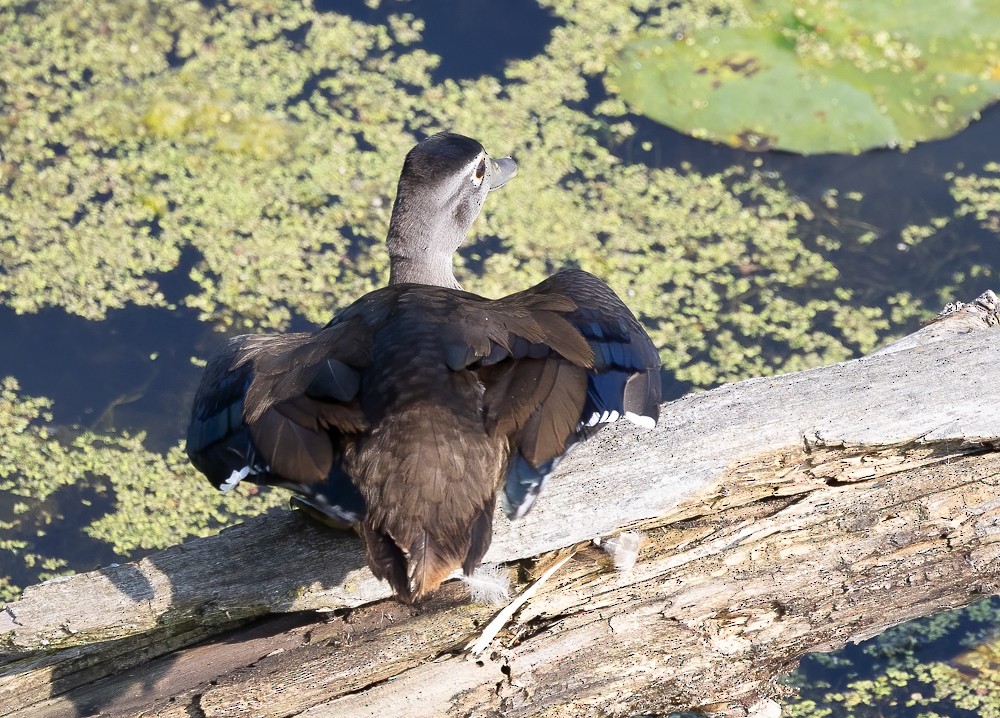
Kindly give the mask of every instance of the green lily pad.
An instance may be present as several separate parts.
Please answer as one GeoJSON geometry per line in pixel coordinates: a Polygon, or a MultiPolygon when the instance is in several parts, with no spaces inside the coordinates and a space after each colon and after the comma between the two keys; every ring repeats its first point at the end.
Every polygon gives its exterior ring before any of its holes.
{"type": "Polygon", "coordinates": [[[802,153],[857,152],[876,147],[911,147],[914,143],[951,136],[977,117],[980,110],[1000,98],[1000,4],[994,0],[971,0],[961,3],[931,3],[921,0],[756,0],[747,9],[758,24],[748,27],[704,28],[670,36],[646,36],[627,45],[608,77],[609,88],[620,93],[638,112],[691,135],[749,149],[781,149],[802,153]]]}

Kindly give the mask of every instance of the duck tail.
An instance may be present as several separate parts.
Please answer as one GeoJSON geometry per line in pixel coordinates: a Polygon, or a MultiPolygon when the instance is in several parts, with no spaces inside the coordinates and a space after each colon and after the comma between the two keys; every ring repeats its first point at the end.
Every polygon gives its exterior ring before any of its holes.
{"type": "Polygon", "coordinates": [[[477,511],[469,522],[456,522],[450,531],[444,532],[426,526],[412,528],[398,539],[394,538],[392,531],[378,528],[366,521],[362,528],[363,538],[367,549],[369,564],[376,577],[388,581],[399,598],[408,603],[416,603],[438,588],[455,570],[461,568],[466,575],[472,575],[488,548],[491,540],[494,500],[477,511]]]}

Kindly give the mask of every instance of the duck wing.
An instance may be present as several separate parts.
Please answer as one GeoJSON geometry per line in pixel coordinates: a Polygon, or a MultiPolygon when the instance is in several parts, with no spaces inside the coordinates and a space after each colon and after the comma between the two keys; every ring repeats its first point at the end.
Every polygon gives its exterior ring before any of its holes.
{"type": "Polygon", "coordinates": [[[306,496],[311,507],[326,515],[336,525],[345,526],[355,522],[364,514],[364,501],[342,469],[341,460],[347,440],[369,428],[358,399],[362,370],[371,360],[372,324],[379,314],[361,299],[317,332],[267,335],[248,335],[233,338],[209,361],[194,399],[187,437],[187,452],[194,465],[218,488],[226,493],[244,479],[264,484],[283,486],[306,496]]]}
{"type": "Polygon", "coordinates": [[[451,369],[463,367],[475,370],[485,387],[484,407],[487,430],[509,437],[512,451],[504,488],[506,509],[511,519],[525,516],[559,460],[575,444],[594,435],[604,425],[623,417],[644,428],[653,428],[658,418],[661,395],[659,353],[632,313],[605,282],[579,269],[562,272],[527,290],[490,303],[477,313],[469,303],[462,304],[462,315],[445,334],[451,369]]]}

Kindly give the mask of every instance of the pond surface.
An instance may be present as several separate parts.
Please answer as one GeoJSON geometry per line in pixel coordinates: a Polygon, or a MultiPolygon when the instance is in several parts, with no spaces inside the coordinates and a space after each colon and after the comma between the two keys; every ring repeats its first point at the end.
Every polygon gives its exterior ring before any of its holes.
{"type": "MultiPolygon", "coordinates": [[[[610,167],[640,166],[705,179],[735,171],[764,183],[737,196],[748,216],[766,219],[771,206],[755,198],[770,193],[795,203],[797,254],[814,253],[835,269],[835,279],[787,285],[772,299],[767,284],[747,291],[747,296],[804,306],[818,297],[844,296],[846,304],[880,313],[870,339],[851,339],[802,348],[779,332],[762,331],[733,340],[726,324],[704,329],[705,347],[687,352],[690,362],[732,363],[735,368],[719,374],[688,372],[683,357],[670,364],[664,381],[669,397],[740,375],[741,360],[730,355],[752,344],[764,349],[766,371],[791,369],[858,354],[865,347],[911,331],[949,300],[970,301],[986,289],[996,289],[1000,256],[997,201],[976,213],[975,202],[992,191],[979,185],[966,199],[958,178],[988,174],[987,163],[1000,161],[1000,108],[996,107],[952,139],[923,144],[908,152],[878,151],[856,156],[801,157],[782,153],[756,154],[695,140],[634,114],[614,119],[631,123],[634,133],[622,135],[605,118],[593,123],[587,139],[611,155],[610,167]],[[842,354],[823,354],[830,345],[842,354]]],[[[237,330],[226,323],[274,329],[257,315],[212,304],[213,323],[190,300],[202,286],[191,278],[210,254],[202,245],[185,244],[168,272],[149,272],[163,296],[158,306],[128,306],[108,310],[103,320],[88,319],[54,305],[19,315],[0,293],[0,377],[15,377],[21,396],[51,399],[51,420],[36,420],[64,445],[89,432],[112,436],[144,432],[143,446],[153,458],[164,455],[183,438],[190,402],[201,371],[198,363],[237,330]]],[[[324,13],[343,13],[366,25],[379,26],[406,12],[425,22],[417,48],[440,58],[429,74],[429,98],[437,85],[460,82],[467,93],[482,78],[494,77],[502,90],[482,101],[483,125],[498,146],[487,145],[495,155],[514,150],[526,173],[547,163],[545,135],[559,133],[558,122],[504,126],[493,101],[520,90],[504,73],[518,62],[545,56],[554,34],[583,22],[527,0],[500,3],[468,0],[458,4],[386,1],[373,10],[366,2],[317,2],[324,13]]],[[[138,557],[156,543],[117,543],[86,528],[123,500],[122,484],[70,483],[48,494],[36,509],[50,518],[36,525],[17,518],[25,498],[12,491],[0,493],[0,521],[13,522],[0,538],[26,541],[27,548],[0,554],[0,573],[18,586],[48,574],[35,564],[48,556],[63,562],[52,569],[83,571],[125,557],[123,545],[138,557]],[[23,559],[25,551],[38,556],[34,564],[23,559]]],[[[535,251],[533,237],[507,236],[490,219],[512,226],[523,219],[499,198],[487,205],[484,233],[462,254],[474,275],[464,280],[468,290],[490,292],[506,260],[535,251]]],[[[948,659],[956,655],[957,635],[971,632],[980,640],[994,629],[995,609],[979,608],[922,643],[919,627],[907,634],[910,661],[916,647],[932,647],[932,657],[948,659]]],[[[852,648],[841,660],[813,661],[804,674],[813,685],[827,681],[839,690],[862,671],[872,652],[852,648]]],[[[592,71],[578,91],[557,105],[597,118],[609,97],[598,73],[592,71]]],[[[276,296],[274,304],[291,307],[280,328],[302,330],[315,326],[323,312],[276,296]]],[[[746,250],[741,272],[781,274],[767,266],[767,244],[746,250]]],[[[591,256],[553,247],[551,254],[541,253],[540,266],[589,263],[591,256]]],[[[673,316],[689,314],[687,306],[661,307],[655,316],[645,303],[640,311],[650,326],[669,326],[673,316]]],[[[835,332],[857,320],[833,312],[815,314],[816,330],[835,332]]],[[[578,194],[605,179],[567,174],[560,183],[578,194]]],[[[302,100],[338,73],[327,68],[294,95],[302,100]]],[[[349,299],[326,287],[331,312],[349,299]]],[[[395,183],[380,176],[380,195],[389,201],[395,183]]],[[[463,130],[471,124],[467,107],[453,110],[463,130]]],[[[306,43],[308,27],[288,33],[289,42],[306,43]]],[[[372,237],[384,232],[385,215],[376,212],[372,237]]],[[[173,67],[186,65],[175,45],[167,59],[173,67]]],[[[718,302],[718,312],[744,299],[736,295],[718,302]]],[[[371,134],[357,142],[360,149],[377,147],[371,134]]],[[[0,149],[12,156],[0,125],[0,149]]],[[[384,160],[398,172],[401,154],[384,160]]],[[[748,358],[742,376],[759,373],[748,358]]],[[[628,265],[622,265],[617,281],[628,282],[628,265]]],[[[712,239],[688,239],[692,247],[710,244],[712,239]]],[[[59,145],[54,161],[73,150],[59,145]]],[[[712,308],[713,297],[701,296],[696,300],[712,308]]],[[[670,247],[669,231],[659,243],[670,247]]],[[[351,245],[363,254],[370,245],[351,245]]],[[[872,658],[872,671],[885,666],[872,658]]],[[[552,163],[564,161],[552,150],[552,163]]]]}
{"type": "MultiPolygon", "coordinates": [[[[816,225],[829,232],[829,223],[868,228],[884,240],[870,247],[846,245],[835,254],[844,284],[870,296],[887,295],[904,288],[933,299],[938,287],[952,286],[954,274],[970,266],[1000,268],[1000,240],[971,219],[957,222],[934,246],[909,247],[898,241],[903,228],[954,213],[954,202],[942,177],[1000,158],[1000,108],[992,108],[976,123],[952,139],[924,144],[909,152],[882,151],[856,156],[801,157],[783,153],[754,154],[695,140],[638,116],[631,119],[639,126],[635,138],[616,150],[624,159],[662,166],[689,164],[701,172],[710,173],[741,164],[777,173],[790,189],[817,209],[816,225]],[[865,198],[838,211],[824,209],[824,200],[833,190],[841,196],[857,191],[865,198]],[[647,141],[652,149],[639,147],[647,141]]],[[[55,308],[22,315],[0,304],[0,336],[7,337],[0,358],[0,376],[16,376],[25,393],[52,398],[55,424],[148,431],[152,447],[161,451],[176,441],[186,427],[188,404],[201,373],[190,357],[207,357],[226,337],[198,318],[198,312],[184,308],[133,307],[111,311],[103,322],[90,321],[55,308]]],[[[178,304],[192,287],[184,275],[194,261],[187,261],[159,281],[170,303],[178,304]]],[[[964,283],[965,294],[946,298],[967,301],[995,285],[995,275],[964,283]]],[[[315,326],[299,316],[289,328],[304,331],[315,326]]],[[[904,334],[918,326],[913,321],[892,330],[904,334]]]]}

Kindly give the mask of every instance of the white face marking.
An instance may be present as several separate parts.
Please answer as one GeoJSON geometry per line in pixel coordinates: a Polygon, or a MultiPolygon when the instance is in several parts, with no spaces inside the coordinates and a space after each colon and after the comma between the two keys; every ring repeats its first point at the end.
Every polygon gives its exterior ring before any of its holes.
{"type": "Polygon", "coordinates": [[[220,485],[219,490],[223,493],[230,493],[250,472],[250,466],[246,466],[239,470],[234,470],[230,476],[220,485]]]}
{"type": "Polygon", "coordinates": [[[478,188],[483,182],[487,172],[487,156],[485,152],[482,152],[471,164],[471,180],[474,186],[478,188]]]}
{"type": "Polygon", "coordinates": [[[632,412],[626,411],[623,417],[641,428],[649,430],[654,428],[656,425],[656,421],[653,417],[637,414],[632,412]]]}

